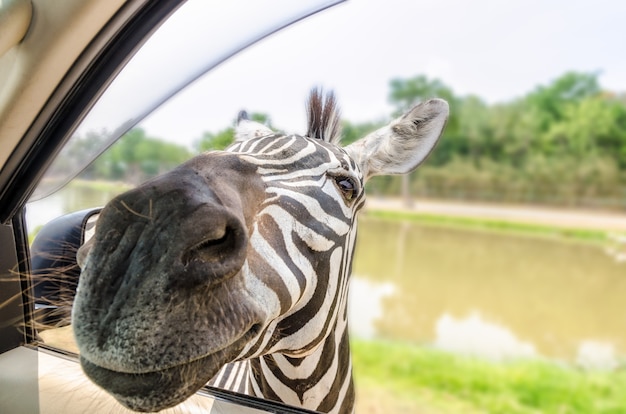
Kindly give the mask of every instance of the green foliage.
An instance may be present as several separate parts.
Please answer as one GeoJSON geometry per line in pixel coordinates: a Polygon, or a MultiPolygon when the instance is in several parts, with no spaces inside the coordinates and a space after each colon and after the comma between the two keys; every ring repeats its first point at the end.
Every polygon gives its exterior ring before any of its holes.
{"type": "Polygon", "coordinates": [[[454,94],[451,88],[438,79],[430,80],[424,75],[419,75],[409,79],[404,79],[398,78],[390,80],[390,86],[389,101],[396,107],[393,116],[396,117],[402,114],[419,102],[432,98],[438,98],[445,99],[450,106],[450,114],[444,135],[448,142],[442,145],[449,145],[448,151],[456,152],[467,150],[459,138],[460,114],[459,110],[461,102],[454,94]]]}
{"type": "Polygon", "coordinates": [[[587,371],[542,360],[521,360],[499,363],[451,354],[426,348],[396,343],[357,340],[351,342],[355,379],[357,391],[378,388],[393,389],[405,399],[428,400],[430,407],[444,413],[469,412],[518,414],[551,413],[573,414],[578,413],[619,413],[626,405],[626,371],[602,372],[587,371]]]}
{"type": "Polygon", "coordinates": [[[425,75],[420,75],[409,79],[394,78],[390,82],[390,90],[389,99],[397,108],[397,115],[399,115],[421,101],[432,98],[441,98],[453,103],[456,98],[450,88],[438,79],[430,80],[425,75]]]}
{"type": "Polygon", "coordinates": [[[270,129],[274,129],[272,125],[271,119],[269,115],[267,114],[254,112],[250,115],[249,115],[251,120],[265,125],[270,129]]]}
{"type": "Polygon", "coordinates": [[[222,150],[224,149],[234,142],[234,128],[227,128],[215,134],[209,132],[205,132],[198,143],[197,148],[198,152],[202,152],[212,150],[222,150]]]}
{"type": "MultiPolygon", "coordinates": [[[[448,99],[451,104],[451,119],[437,147],[425,165],[413,174],[410,186],[412,195],[435,197],[583,206],[626,207],[626,98],[601,90],[596,74],[569,72],[545,86],[541,86],[518,100],[489,106],[476,96],[458,97],[443,82],[420,76],[406,80],[396,79],[390,82],[390,99],[400,112],[421,100],[436,96],[448,99]]],[[[381,194],[399,194],[399,178],[389,178],[373,182],[369,187],[371,191],[381,194]]]]}
{"type": "MultiPolygon", "coordinates": [[[[195,145],[197,152],[202,152],[212,150],[223,150],[234,142],[235,128],[229,127],[216,133],[204,132],[201,138],[195,145]]],[[[268,128],[273,129],[269,115],[262,113],[251,113],[250,119],[259,123],[266,125],[268,128]]]]}
{"type": "Polygon", "coordinates": [[[342,123],[342,138],[341,142],[343,146],[349,145],[350,144],[370,133],[383,126],[387,123],[386,121],[372,122],[357,124],[350,123],[349,121],[344,120],[342,123]]]}
{"type": "Polygon", "coordinates": [[[418,223],[425,225],[441,226],[457,228],[470,228],[480,230],[494,231],[519,234],[589,242],[606,242],[609,238],[607,231],[578,228],[567,228],[545,225],[489,218],[469,217],[464,217],[445,215],[438,215],[406,211],[373,210],[371,209],[367,211],[367,218],[374,218],[383,220],[418,223]]]}
{"type": "Polygon", "coordinates": [[[564,115],[565,108],[572,103],[577,103],[585,99],[598,95],[601,90],[597,78],[597,74],[593,74],[572,72],[568,72],[554,81],[549,86],[541,86],[531,93],[525,99],[530,107],[537,109],[536,115],[539,119],[540,130],[547,130],[552,122],[561,120],[564,115]]]}
{"type": "Polygon", "coordinates": [[[124,181],[136,184],[148,178],[169,170],[180,164],[191,157],[191,152],[179,145],[166,142],[154,137],[149,137],[142,128],[134,128],[127,133],[91,165],[92,178],[124,181]]]}
{"type": "MultiPolygon", "coordinates": [[[[420,101],[434,97],[445,98],[450,104],[451,113],[444,135],[424,165],[403,182],[400,177],[376,177],[367,184],[368,192],[379,195],[407,195],[406,191],[415,196],[545,204],[618,208],[626,208],[626,94],[619,95],[602,89],[595,73],[568,72],[546,85],[540,86],[514,101],[489,105],[477,96],[458,96],[442,81],[421,75],[406,79],[397,78],[390,81],[389,101],[395,106],[394,116],[402,113],[420,101]]],[[[84,177],[136,182],[172,168],[193,155],[184,148],[147,136],[144,130],[135,127],[86,170],[84,177]]],[[[55,172],[60,175],[79,168],[91,152],[104,144],[105,135],[91,132],[63,150],[64,162],[55,164],[55,172]]],[[[194,146],[196,152],[224,149],[234,141],[234,129],[230,127],[217,132],[205,132],[194,146]]],[[[343,144],[347,145],[386,124],[387,120],[359,123],[343,122],[343,144]]],[[[272,128],[269,115],[254,112],[250,118],[272,128]]]]}

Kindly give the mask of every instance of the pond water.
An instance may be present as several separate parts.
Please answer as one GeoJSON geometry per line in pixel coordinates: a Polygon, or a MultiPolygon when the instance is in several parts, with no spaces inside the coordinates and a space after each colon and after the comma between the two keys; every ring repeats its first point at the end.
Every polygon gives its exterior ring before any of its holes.
{"type": "Polygon", "coordinates": [[[359,223],[359,236],[354,264],[353,303],[361,303],[353,308],[355,319],[362,313],[369,316],[369,326],[358,320],[353,332],[356,336],[377,337],[404,341],[501,360],[506,358],[536,356],[552,358],[598,368],[613,369],[623,360],[626,353],[626,264],[617,260],[601,245],[532,236],[474,230],[446,228],[364,218],[359,223]]]}
{"type": "MultiPolygon", "coordinates": [[[[617,260],[601,245],[541,237],[385,221],[369,218],[366,211],[361,217],[351,285],[350,324],[352,335],[365,338],[379,338],[402,341],[501,360],[518,357],[546,357],[597,368],[614,369],[625,360],[626,352],[626,263],[617,260]]],[[[44,200],[30,204],[27,209],[28,226],[32,229],[63,213],[102,205],[117,192],[82,189],[64,190],[44,200]]]]}
{"type": "Polygon", "coordinates": [[[39,227],[53,219],[67,213],[89,208],[95,208],[104,206],[109,200],[129,187],[123,184],[103,186],[103,188],[98,188],[88,182],[75,182],[45,198],[37,201],[26,204],[26,220],[29,233],[36,233],[39,227]]]}

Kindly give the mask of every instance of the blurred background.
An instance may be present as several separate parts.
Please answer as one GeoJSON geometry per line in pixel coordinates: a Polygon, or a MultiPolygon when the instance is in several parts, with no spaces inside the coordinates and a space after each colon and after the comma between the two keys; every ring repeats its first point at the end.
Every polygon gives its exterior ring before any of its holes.
{"type": "MultiPolygon", "coordinates": [[[[610,1],[391,1],[360,0],[339,5],[270,36],[214,69],[155,110],[60,190],[29,204],[28,217],[31,236],[51,218],[87,207],[103,205],[109,198],[206,150],[224,148],[233,140],[233,122],[238,110],[246,108],[255,119],[281,131],[304,133],[305,123],[304,100],[314,85],[335,91],[343,111],[344,145],[360,138],[424,99],[439,97],[450,102],[451,116],[440,143],[424,164],[408,177],[377,177],[367,184],[368,202],[360,220],[351,291],[351,323],[359,413],[617,413],[626,410],[626,104],[625,3],[610,1]]],[[[92,117],[87,118],[47,177],[48,181],[71,175],[120,128],[106,116],[124,111],[128,102],[104,98],[92,117]]],[[[202,2],[189,2],[155,37],[154,52],[172,46],[197,55],[221,39],[202,37],[200,48],[188,46],[190,19],[206,25],[202,2]]],[[[129,82],[138,96],[158,86],[161,64],[175,71],[177,62],[165,56],[163,63],[128,64],[129,82]]],[[[238,13],[246,14],[246,5],[238,4],[238,13]]]]}

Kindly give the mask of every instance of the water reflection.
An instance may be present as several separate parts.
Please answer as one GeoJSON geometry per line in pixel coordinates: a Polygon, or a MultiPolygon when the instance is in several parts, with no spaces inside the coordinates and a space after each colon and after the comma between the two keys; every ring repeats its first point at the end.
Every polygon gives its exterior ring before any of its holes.
{"type": "Polygon", "coordinates": [[[608,370],[609,371],[615,370],[620,365],[613,344],[609,343],[592,340],[586,340],[581,343],[578,349],[576,359],[576,363],[583,368],[592,369],[608,370]]]}
{"type": "MultiPolygon", "coordinates": [[[[368,338],[379,337],[500,358],[535,355],[567,360],[585,367],[613,369],[626,357],[626,271],[618,253],[626,254],[624,241],[620,238],[608,247],[614,253],[609,255],[603,246],[545,238],[374,220],[366,216],[361,219],[350,295],[352,335],[368,338]]],[[[29,231],[55,217],[70,211],[102,205],[122,188],[110,192],[68,188],[40,202],[28,204],[27,216],[29,231]]]]}
{"type": "MultiPolygon", "coordinates": [[[[360,222],[360,231],[354,265],[355,274],[371,283],[389,283],[396,287],[392,295],[382,296],[382,314],[374,320],[375,336],[427,345],[436,343],[441,325],[479,327],[485,321],[496,336],[494,325],[502,329],[498,335],[504,339],[509,332],[509,342],[528,345],[519,349],[539,355],[573,362],[587,360],[591,350],[607,349],[585,345],[591,343],[609,344],[616,359],[626,355],[626,276],[624,266],[605,254],[603,246],[540,237],[462,229],[445,228],[384,221],[364,217],[360,222]]],[[[468,340],[457,336],[459,342],[468,340]]]]}
{"type": "Polygon", "coordinates": [[[621,263],[626,263],[626,235],[616,234],[609,235],[609,239],[611,243],[607,246],[605,250],[606,254],[613,258],[616,262],[621,263]]]}
{"type": "Polygon", "coordinates": [[[439,318],[436,323],[436,336],[433,344],[435,348],[462,354],[481,357],[497,361],[507,360],[517,358],[524,358],[536,356],[535,346],[519,339],[507,328],[496,323],[485,321],[477,311],[464,318],[458,319],[446,313],[439,318]]]}
{"type": "Polygon", "coordinates": [[[392,295],[396,290],[393,284],[388,282],[378,283],[369,281],[356,275],[353,275],[350,286],[349,297],[350,306],[349,310],[350,330],[351,335],[365,339],[371,339],[377,336],[375,325],[377,320],[383,316],[382,303],[382,299],[392,295]]]}
{"type": "Polygon", "coordinates": [[[36,231],[37,227],[41,226],[55,218],[68,213],[88,208],[102,207],[111,199],[116,195],[128,189],[128,185],[121,184],[104,186],[101,188],[78,181],[67,186],[55,193],[43,199],[37,201],[29,202],[26,207],[26,213],[27,227],[29,232],[36,231]]]}

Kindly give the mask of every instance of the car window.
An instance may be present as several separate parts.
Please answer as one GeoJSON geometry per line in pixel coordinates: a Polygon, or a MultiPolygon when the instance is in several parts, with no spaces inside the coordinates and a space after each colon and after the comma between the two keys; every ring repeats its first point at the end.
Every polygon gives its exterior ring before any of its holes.
{"type": "MultiPolygon", "coordinates": [[[[206,76],[197,77],[198,68],[184,73],[190,86],[170,97],[183,84],[158,80],[139,86],[148,102],[126,112],[127,90],[161,72],[130,69],[116,96],[87,118],[65,150],[65,157],[47,178],[53,185],[42,189],[27,208],[31,233],[56,216],[86,208],[98,208],[117,194],[205,150],[225,148],[233,139],[233,125],[239,111],[245,109],[257,120],[279,131],[305,133],[304,100],[312,86],[335,90],[343,111],[344,142],[349,142],[373,130],[421,100],[437,96],[450,102],[451,113],[445,134],[424,165],[408,177],[375,177],[367,186],[368,201],[361,217],[351,285],[351,333],[359,409],[368,412],[545,411],[582,407],[580,412],[601,412],[602,407],[620,407],[624,397],[623,361],[626,347],[622,324],[626,246],[625,198],[626,190],[626,64],[616,51],[622,46],[624,7],[607,1],[592,7],[588,3],[510,4],[448,2],[410,5],[399,2],[353,2],[308,19],[215,66],[206,76]],[[79,174],[60,190],[44,197],[80,170],[79,174]],[[108,146],[88,167],[85,162],[108,146]]],[[[176,43],[156,54],[176,62],[167,69],[175,72],[193,65],[211,36],[194,33],[192,43],[176,43]]],[[[230,48],[200,68],[212,66],[234,50],[230,48]]]]}
{"type": "Polygon", "coordinates": [[[331,5],[337,1],[310,0],[296,4],[282,0],[272,0],[267,2],[255,2],[235,1],[228,7],[216,7],[213,2],[190,1],[178,10],[151,38],[138,52],[117,77],[77,129],[72,139],[48,171],[31,200],[36,200],[52,193],[89,165],[94,158],[126,132],[174,95],[204,74],[249,45],[293,22],[331,5]],[[221,35],[228,32],[227,38],[221,35]]]}
{"type": "MultiPolygon", "coordinates": [[[[164,139],[157,133],[144,127],[141,121],[186,87],[224,61],[253,43],[298,20],[332,5],[337,1],[309,1],[296,4],[279,0],[262,3],[239,2],[226,8],[217,7],[213,2],[190,1],[176,11],[147,42],[123,69],[76,130],[47,172],[26,206],[26,220],[32,255],[31,261],[36,333],[42,349],[53,354],[57,351],[71,355],[77,354],[70,323],[71,302],[75,294],[79,271],[75,262],[75,248],[57,242],[58,233],[69,213],[90,210],[95,213],[87,227],[91,228],[97,219],[97,211],[116,195],[152,177],[170,170],[198,153],[210,143],[207,137],[200,136],[193,140],[164,139]],[[245,7],[248,12],[243,15],[239,12],[245,7]],[[230,33],[226,39],[221,35],[226,32],[230,33]],[[52,224],[61,220],[61,226],[52,224]],[[40,232],[46,226],[47,231],[40,232]]],[[[224,410],[253,413],[260,408],[290,412],[289,408],[272,403],[241,401],[230,395],[223,395],[220,401],[197,398],[186,405],[220,412],[224,410]]],[[[76,387],[79,367],[41,356],[39,374],[45,378],[48,390],[63,388],[62,381],[54,376],[58,369],[76,387]]],[[[40,404],[53,411],[59,402],[50,394],[42,392],[40,404]]],[[[212,101],[210,91],[205,91],[204,101],[209,108],[220,103],[212,101]]],[[[185,121],[171,119],[167,122],[180,123],[185,121]]],[[[213,390],[212,395],[220,394],[218,390],[213,390]]],[[[31,360],[26,354],[24,360],[31,360]]]]}

